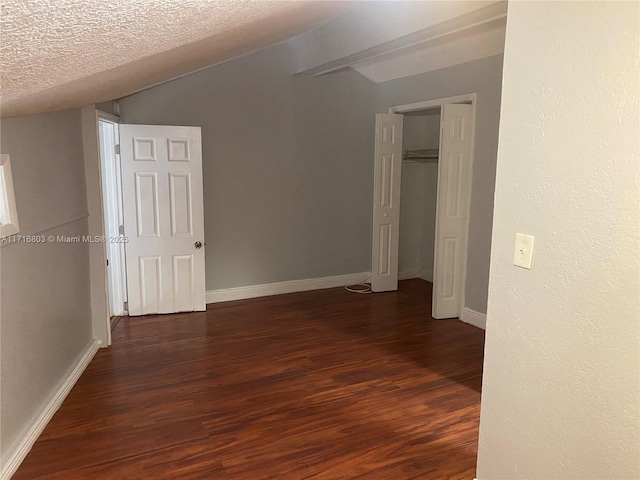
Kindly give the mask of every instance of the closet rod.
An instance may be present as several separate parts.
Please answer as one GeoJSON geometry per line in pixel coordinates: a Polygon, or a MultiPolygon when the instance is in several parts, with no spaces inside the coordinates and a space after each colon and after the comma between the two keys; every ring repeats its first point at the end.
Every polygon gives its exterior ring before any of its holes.
{"type": "Polygon", "coordinates": [[[418,161],[431,160],[437,162],[439,157],[439,149],[421,149],[417,150],[405,150],[403,154],[403,160],[408,161],[418,161]]]}

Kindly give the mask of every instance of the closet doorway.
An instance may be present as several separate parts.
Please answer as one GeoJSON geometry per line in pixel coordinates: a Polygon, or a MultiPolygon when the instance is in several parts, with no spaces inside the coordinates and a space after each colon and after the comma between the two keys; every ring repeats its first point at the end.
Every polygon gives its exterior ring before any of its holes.
{"type": "Polygon", "coordinates": [[[400,219],[399,230],[398,279],[420,278],[433,283],[438,175],[441,111],[440,106],[434,108],[405,113],[403,121],[403,142],[401,170],[400,219]]]}
{"type": "Polygon", "coordinates": [[[463,309],[466,273],[469,214],[474,138],[475,94],[461,96],[392,107],[389,114],[376,115],[376,151],[375,155],[372,260],[372,288],[373,292],[395,290],[399,279],[420,277],[433,283],[432,316],[436,318],[459,318],[463,309]]]}

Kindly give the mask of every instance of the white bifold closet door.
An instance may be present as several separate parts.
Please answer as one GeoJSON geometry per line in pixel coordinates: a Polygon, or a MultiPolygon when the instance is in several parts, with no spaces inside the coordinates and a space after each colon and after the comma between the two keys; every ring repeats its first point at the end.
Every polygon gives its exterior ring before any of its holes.
{"type": "Polygon", "coordinates": [[[438,319],[459,317],[463,306],[464,271],[467,246],[467,231],[470,199],[471,161],[473,134],[473,106],[466,104],[445,104],[442,110],[440,152],[438,174],[438,183],[434,269],[434,283],[432,305],[432,317],[438,319]]]}
{"type": "Polygon", "coordinates": [[[398,264],[401,178],[403,115],[395,114],[376,114],[375,144],[374,189],[372,255],[372,267],[371,288],[373,292],[397,290],[398,284],[398,264]]]}
{"type": "Polygon", "coordinates": [[[120,135],[125,235],[128,239],[126,250],[128,306],[129,315],[201,311],[205,309],[205,267],[201,135],[199,127],[136,125],[120,125],[120,135]]]}

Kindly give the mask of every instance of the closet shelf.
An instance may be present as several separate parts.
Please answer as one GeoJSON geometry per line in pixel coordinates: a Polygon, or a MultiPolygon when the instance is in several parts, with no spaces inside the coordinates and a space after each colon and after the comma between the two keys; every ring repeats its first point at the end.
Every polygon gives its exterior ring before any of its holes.
{"type": "Polygon", "coordinates": [[[402,158],[404,162],[409,162],[434,163],[438,161],[439,155],[439,149],[418,149],[416,150],[405,150],[402,158]]]}

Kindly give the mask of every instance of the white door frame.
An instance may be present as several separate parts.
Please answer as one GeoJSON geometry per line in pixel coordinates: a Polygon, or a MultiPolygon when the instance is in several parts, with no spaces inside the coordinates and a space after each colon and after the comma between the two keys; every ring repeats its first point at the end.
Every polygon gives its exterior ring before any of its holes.
{"type": "MultiPolygon", "coordinates": [[[[389,108],[389,113],[401,114],[421,110],[438,107],[448,104],[461,103],[470,103],[472,106],[472,115],[474,128],[472,134],[472,144],[470,160],[471,176],[471,181],[468,188],[472,188],[474,158],[475,154],[475,136],[477,93],[470,93],[461,95],[428,100],[413,103],[394,106],[389,108]]],[[[468,209],[466,213],[467,219],[465,228],[466,246],[461,259],[463,267],[462,282],[460,296],[460,304],[458,308],[458,318],[461,318],[465,303],[468,251],[469,244],[468,239],[470,216],[470,208],[471,202],[469,202],[468,209]]],[[[438,175],[438,188],[440,188],[440,175],[438,175]]],[[[438,222],[438,211],[436,211],[436,225],[438,222]]]]}
{"type": "Polygon", "coordinates": [[[119,130],[120,118],[103,112],[96,111],[98,123],[103,122],[112,124],[114,129],[113,148],[108,159],[102,158],[100,131],[98,128],[99,141],[100,173],[101,177],[103,216],[105,236],[107,240],[105,244],[106,252],[109,263],[106,268],[108,291],[109,310],[110,316],[127,314],[126,305],[127,297],[125,244],[108,240],[114,237],[120,237],[119,225],[123,225],[122,182],[120,160],[120,156],[115,148],[119,143],[119,130]],[[113,168],[109,169],[105,168],[107,161],[114,163],[113,168]]]}
{"type": "MultiPolygon", "coordinates": [[[[82,137],[87,200],[88,220],[88,234],[92,237],[101,237],[105,236],[104,227],[104,215],[102,185],[102,178],[99,145],[99,116],[94,104],[81,108],[82,137]]],[[[111,335],[109,309],[108,277],[106,261],[107,256],[104,242],[90,242],[89,246],[89,260],[91,300],[91,320],[93,337],[103,348],[111,345],[111,335]]],[[[104,114],[104,118],[118,122],[118,118],[104,114]]]]}
{"type": "MultiPolygon", "coordinates": [[[[88,232],[91,237],[105,237],[104,201],[102,175],[103,175],[100,155],[99,120],[121,124],[121,117],[96,110],[95,104],[82,108],[82,126],[83,148],[88,209],[89,213],[88,232]]],[[[103,348],[111,345],[111,329],[109,311],[109,292],[107,264],[107,249],[105,243],[99,242],[89,244],[90,251],[91,301],[92,313],[91,320],[94,339],[98,341],[103,348]]]]}
{"type": "Polygon", "coordinates": [[[457,103],[463,103],[468,102],[472,104],[474,108],[474,117],[475,115],[475,110],[477,99],[477,93],[467,94],[424,101],[400,105],[389,107],[389,113],[405,113],[437,107],[441,107],[446,104],[457,103]]]}

